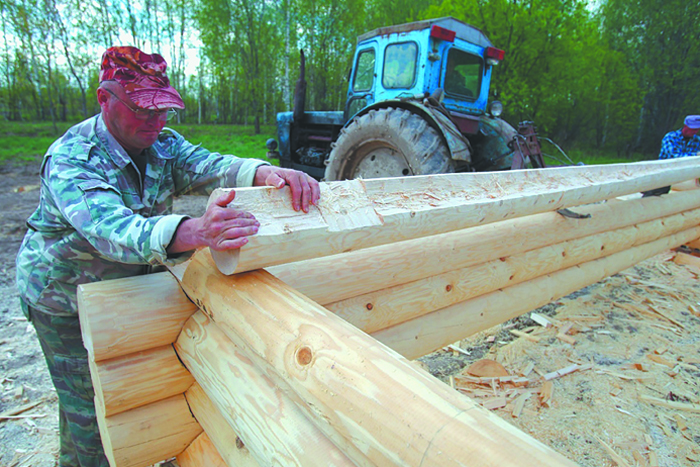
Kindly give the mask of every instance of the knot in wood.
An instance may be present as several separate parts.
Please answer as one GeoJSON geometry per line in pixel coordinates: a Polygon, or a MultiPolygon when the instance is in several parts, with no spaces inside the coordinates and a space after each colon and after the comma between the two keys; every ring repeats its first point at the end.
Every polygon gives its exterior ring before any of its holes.
{"type": "Polygon", "coordinates": [[[448,284],[445,289],[448,293],[449,292],[453,289],[453,286],[450,284],[448,284]]]}
{"type": "Polygon", "coordinates": [[[366,307],[368,311],[369,310],[372,310],[373,308],[373,304],[371,303],[367,303],[366,307]]]}
{"type": "Polygon", "coordinates": [[[313,356],[312,350],[308,346],[304,346],[299,349],[296,354],[296,359],[300,366],[306,366],[311,363],[313,356]]]}
{"type": "Polygon", "coordinates": [[[237,436],[235,442],[236,448],[239,449],[239,450],[244,448],[245,446],[245,445],[241,438],[237,436]]]}

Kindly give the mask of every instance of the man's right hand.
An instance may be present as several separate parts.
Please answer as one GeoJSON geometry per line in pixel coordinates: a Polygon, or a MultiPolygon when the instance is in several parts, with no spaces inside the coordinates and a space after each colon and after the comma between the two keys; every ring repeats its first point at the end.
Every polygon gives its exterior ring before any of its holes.
{"type": "Polygon", "coordinates": [[[235,197],[235,191],[231,190],[214,201],[207,209],[204,215],[198,218],[186,219],[179,225],[172,243],[167,250],[169,254],[174,254],[184,252],[203,247],[209,247],[214,250],[224,250],[240,248],[248,242],[248,236],[257,234],[260,224],[251,213],[227,207],[235,197]]]}

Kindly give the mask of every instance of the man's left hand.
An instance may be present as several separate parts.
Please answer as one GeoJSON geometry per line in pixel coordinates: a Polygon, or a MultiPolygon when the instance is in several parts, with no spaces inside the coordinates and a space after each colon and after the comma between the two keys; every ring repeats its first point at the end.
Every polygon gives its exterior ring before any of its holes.
{"type": "Polygon", "coordinates": [[[268,165],[262,165],[257,168],[253,185],[256,186],[272,186],[280,189],[287,185],[290,187],[292,196],[292,205],[295,211],[303,210],[304,212],[308,212],[309,204],[316,205],[320,197],[320,190],[318,182],[310,176],[300,171],[268,165]]]}

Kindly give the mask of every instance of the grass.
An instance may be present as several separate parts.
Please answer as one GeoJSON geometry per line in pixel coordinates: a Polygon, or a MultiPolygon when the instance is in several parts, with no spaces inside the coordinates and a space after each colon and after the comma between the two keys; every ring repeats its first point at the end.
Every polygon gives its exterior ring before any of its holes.
{"type": "MultiPolygon", "coordinates": [[[[276,137],[276,131],[274,126],[262,126],[260,135],[255,135],[253,126],[215,125],[180,125],[174,124],[170,126],[194,144],[200,144],[209,150],[229,154],[233,154],[241,157],[267,160],[265,142],[271,137],[276,137]]],[[[0,132],[0,162],[15,162],[19,163],[34,161],[42,157],[53,142],[75,123],[69,123],[57,122],[57,132],[51,122],[44,122],[32,123],[3,121],[0,132]]]]}
{"type": "MultiPolygon", "coordinates": [[[[225,125],[217,125],[171,124],[170,126],[194,144],[200,144],[209,150],[243,157],[267,160],[265,143],[268,138],[276,137],[275,126],[262,126],[260,135],[255,135],[253,126],[225,125]]],[[[36,160],[44,155],[51,143],[68,129],[73,123],[57,123],[57,132],[50,122],[29,123],[4,121],[0,131],[0,162],[14,161],[19,162],[36,160]]],[[[636,153],[628,157],[619,156],[615,151],[589,148],[574,148],[566,151],[569,158],[575,163],[582,162],[587,165],[622,163],[656,159],[655,155],[648,155],[636,153]]],[[[545,163],[553,165],[561,165],[564,161],[559,152],[547,143],[543,143],[543,151],[561,159],[562,163],[546,158],[545,163]]]]}

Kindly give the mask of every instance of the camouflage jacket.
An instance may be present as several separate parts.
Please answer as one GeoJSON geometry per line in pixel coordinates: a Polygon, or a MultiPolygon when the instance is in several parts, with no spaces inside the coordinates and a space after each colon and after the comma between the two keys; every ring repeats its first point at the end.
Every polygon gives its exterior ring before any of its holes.
{"type": "Polygon", "coordinates": [[[148,273],[152,266],[173,263],[188,258],[188,253],[169,257],[166,251],[179,224],[186,216],[172,214],[173,197],[183,194],[208,194],[216,187],[252,186],[256,168],[266,162],[212,153],[187,141],[173,130],[165,128],[154,145],[146,150],[146,173],[142,178],[136,165],[108,131],[100,114],[73,127],[50,147],[43,161],[41,171],[41,196],[39,206],[27,221],[28,230],[17,256],[17,282],[24,312],[28,305],[50,314],[67,315],[77,313],[77,288],[79,284],[148,273]]]}

